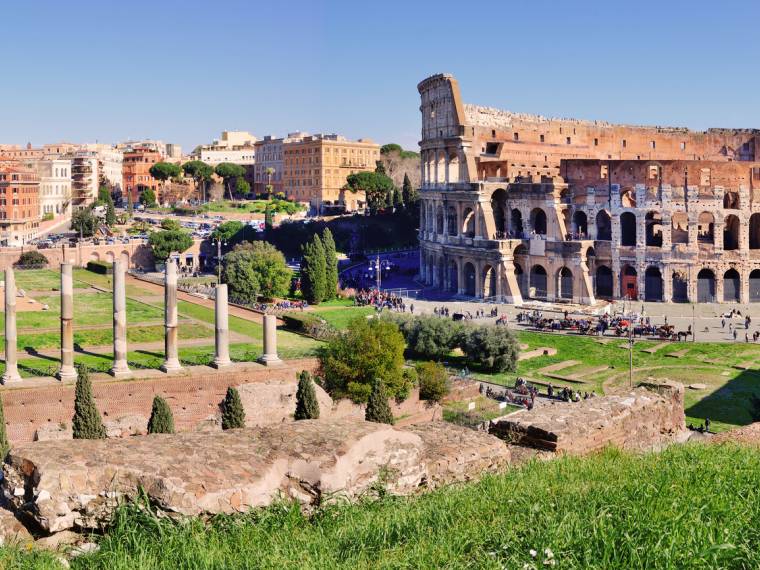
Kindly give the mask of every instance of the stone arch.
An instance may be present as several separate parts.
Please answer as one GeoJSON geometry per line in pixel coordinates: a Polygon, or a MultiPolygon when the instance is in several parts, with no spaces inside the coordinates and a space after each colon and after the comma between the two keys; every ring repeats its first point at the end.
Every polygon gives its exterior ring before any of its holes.
{"type": "Polygon", "coordinates": [[[663,280],[661,270],[656,266],[648,266],[645,272],[645,286],[644,297],[645,301],[663,301],[663,280]]]}
{"type": "Polygon", "coordinates": [[[510,233],[512,237],[522,238],[524,234],[523,220],[521,211],[516,208],[512,208],[510,216],[510,233]]]}
{"type": "Polygon", "coordinates": [[[662,215],[660,212],[648,211],[645,217],[645,228],[646,246],[651,247],[662,247],[663,240],[662,215]]]}
{"type": "Polygon", "coordinates": [[[671,217],[671,244],[687,244],[689,240],[688,221],[688,215],[684,212],[674,212],[671,217]]]}
{"type": "Polygon", "coordinates": [[[115,256],[114,252],[112,251],[107,251],[105,255],[105,261],[112,264],[114,262],[115,256]]]}
{"type": "Polygon", "coordinates": [[[588,234],[588,220],[587,216],[585,212],[581,210],[576,210],[573,214],[572,220],[574,233],[578,235],[581,239],[585,239],[588,234]]]}
{"type": "Polygon", "coordinates": [[[448,283],[450,292],[457,293],[459,285],[458,280],[458,266],[456,260],[451,259],[448,265],[449,273],[448,277],[449,279],[448,283]]]}
{"type": "Polygon", "coordinates": [[[457,212],[454,206],[449,205],[447,208],[447,227],[449,236],[456,236],[458,232],[458,227],[457,212]]]}
{"type": "Polygon", "coordinates": [[[735,268],[730,268],[723,274],[723,302],[729,302],[738,303],[740,299],[741,285],[741,280],[739,272],[735,268]]]}
{"type": "Polygon", "coordinates": [[[602,298],[613,298],[613,275],[611,269],[605,265],[601,265],[596,268],[595,281],[595,296],[602,298]]]}
{"type": "Polygon", "coordinates": [[[698,242],[714,244],[714,226],[715,220],[714,215],[710,212],[705,211],[699,214],[698,221],[698,242]]]}
{"type": "Polygon", "coordinates": [[[496,281],[496,271],[489,263],[483,267],[483,290],[482,292],[484,297],[493,297],[497,295],[496,281]]]}
{"type": "Polygon", "coordinates": [[[672,271],[672,288],[671,301],[681,303],[689,302],[688,283],[687,277],[682,271],[672,271]]]}
{"type": "Polygon", "coordinates": [[[542,208],[537,207],[532,210],[530,215],[531,227],[534,233],[538,235],[546,235],[547,231],[547,218],[546,214],[542,208]]]}
{"type": "Polygon", "coordinates": [[[596,238],[597,240],[610,241],[612,234],[612,227],[610,214],[605,210],[600,210],[596,216],[596,225],[597,233],[596,238]]]}
{"type": "Polygon", "coordinates": [[[723,209],[740,209],[740,198],[738,192],[732,191],[727,191],[724,193],[723,204],[723,209]]]}
{"type": "Polygon", "coordinates": [[[623,208],[635,208],[637,205],[635,193],[632,188],[621,188],[620,193],[620,198],[621,204],[623,208]]]}
{"type": "Polygon", "coordinates": [[[627,264],[622,268],[621,275],[621,289],[623,298],[632,299],[634,300],[638,298],[638,292],[637,271],[632,265],[627,264]]]}
{"type": "Polygon", "coordinates": [[[701,303],[708,303],[715,302],[715,294],[716,290],[715,283],[715,274],[710,268],[702,268],[697,275],[697,300],[701,303]]]}
{"type": "Polygon", "coordinates": [[[460,166],[458,154],[455,150],[452,155],[451,152],[448,156],[448,183],[458,183],[460,180],[460,166]]]}
{"type": "Polygon", "coordinates": [[[476,273],[474,265],[470,262],[466,262],[463,269],[464,285],[464,290],[465,294],[471,297],[475,297],[476,293],[476,273]]]}
{"type": "Polygon", "coordinates": [[[472,208],[469,207],[464,210],[463,214],[462,229],[462,233],[467,237],[471,238],[475,236],[475,214],[472,208]]]}
{"type": "Polygon", "coordinates": [[[754,269],[749,276],[749,298],[750,302],[760,302],[760,269],[754,269]]]}
{"type": "Polygon", "coordinates": [[[507,205],[507,192],[503,189],[496,189],[491,195],[491,206],[493,213],[494,221],[497,234],[497,238],[502,238],[506,237],[507,225],[507,214],[508,210],[507,205]]]}
{"type": "Polygon", "coordinates": [[[754,213],[750,216],[749,227],[749,249],[760,249],[760,213],[754,213]]]}
{"type": "Polygon", "coordinates": [[[442,205],[438,205],[436,209],[436,233],[441,236],[444,232],[444,211],[442,205]]]}
{"type": "Polygon", "coordinates": [[[528,283],[527,276],[524,272],[521,264],[514,260],[514,273],[521,295],[525,298],[529,298],[528,283]]]}
{"type": "Polygon", "coordinates": [[[740,223],[738,216],[731,214],[726,217],[724,223],[724,250],[735,250],[739,248],[740,223]]]}
{"type": "Polygon", "coordinates": [[[537,298],[547,298],[547,273],[544,267],[539,264],[532,266],[529,279],[530,287],[535,290],[534,296],[537,298]]]}
{"type": "Polygon", "coordinates": [[[620,215],[621,241],[621,246],[636,246],[636,216],[631,212],[625,212],[620,215]]]}
{"type": "Polygon", "coordinates": [[[442,151],[436,151],[436,173],[437,171],[436,180],[437,183],[445,183],[446,154],[442,151]]]}
{"type": "Polygon", "coordinates": [[[571,270],[564,265],[557,273],[557,286],[558,296],[563,299],[570,300],[573,298],[573,275],[571,270]]]}
{"type": "Polygon", "coordinates": [[[94,251],[92,251],[89,256],[89,261],[93,261],[97,262],[100,261],[100,256],[98,252],[94,251]]]}

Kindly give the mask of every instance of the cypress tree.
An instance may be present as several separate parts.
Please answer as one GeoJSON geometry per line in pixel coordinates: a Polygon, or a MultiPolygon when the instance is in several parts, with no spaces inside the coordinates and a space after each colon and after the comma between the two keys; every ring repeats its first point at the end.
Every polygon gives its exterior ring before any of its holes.
{"type": "Polygon", "coordinates": [[[0,463],[2,463],[10,450],[10,445],[7,436],[2,399],[0,397],[0,463]]]}
{"type": "Polygon", "coordinates": [[[105,221],[107,226],[111,227],[115,226],[117,221],[114,203],[113,199],[108,192],[106,199],[106,210],[105,221]]]}
{"type": "Polygon", "coordinates": [[[402,191],[402,197],[404,205],[408,208],[412,206],[417,200],[416,192],[413,187],[407,173],[404,176],[402,191]]]}
{"type": "Polygon", "coordinates": [[[389,405],[388,400],[380,380],[375,380],[369,398],[365,412],[365,420],[372,422],[393,425],[394,419],[389,405]]]}
{"type": "Polygon", "coordinates": [[[325,228],[322,235],[322,239],[325,255],[325,294],[323,299],[327,301],[335,298],[337,293],[338,283],[338,263],[335,243],[331,232],[329,228],[325,228]]]}
{"type": "Polygon", "coordinates": [[[320,414],[319,406],[313,382],[308,371],[302,371],[298,374],[299,380],[296,396],[296,410],[294,416],[295,420],[314,419],[318,419],[320,414]]]}
{"type": "Polygon", "coordinates": [[[99,412],[96,407],[92,391],[92,387],[88,367],[78,363],[76,367],[78,375],[75,390],[74,415],[72,425],[74,439],[102,439],[106,438],[106,431],[99,412]]]}
{"type": "Polygon", "coordinates": [[[398,208],[400,208],[403,204],[402,195],[399,189],[398,188],[394,188],[393,195],[393,205],[398,208]]]}
{"type": "Polygon", "coordinates": [[[156,394],[153,400],[151,414],[148,425],[148,434],[156,434],[160,433],[171,434],[175,433],[173,414],[166,400],[156,394]]]}
{"type": "Polygon", "coordinates": [[[325,291],[326,265],[324,248],[318,235],[314,234],[311,241],[304,247],[301,265],[301,288],[303,295],[308,302],[312,304],[318,304],[325,296],[325,291]]]}
{"type": "Polygon", "coordinates": [[[222,403],[222,430],[241,428],[245,426],[245,414],[239,392],[232,386],[227,389],[226,395],[222,403]]]}

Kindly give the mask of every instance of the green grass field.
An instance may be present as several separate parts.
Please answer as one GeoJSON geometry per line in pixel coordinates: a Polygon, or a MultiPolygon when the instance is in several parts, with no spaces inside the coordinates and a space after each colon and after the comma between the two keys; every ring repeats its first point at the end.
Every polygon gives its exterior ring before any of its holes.
{"type": "MultiPolygon", "coordinates": [[[[342,504],[321,507],[309,517],[288,503],[247,514],[217,517],[207,524],[198,519],[175,522],[132,507],[122,509],[109,533],[100,542],[99,552],[71,560],[71,568],[114,570],[157,569],[285,568],[408,569],[416,568],[531,569],[673,569],[760,568],[760,450],[730,445],[712,446],[692,444],[672,447],[659,454],[634,455],[611,450],[584,459],[566,458],[548,462],[536,461],[473,484],[452,486],[415,498],[385,498],[352,505],[342,504]]],[[[0,567],[25,568],[56,568],[50,554],[0,549],[0,567]]]]}

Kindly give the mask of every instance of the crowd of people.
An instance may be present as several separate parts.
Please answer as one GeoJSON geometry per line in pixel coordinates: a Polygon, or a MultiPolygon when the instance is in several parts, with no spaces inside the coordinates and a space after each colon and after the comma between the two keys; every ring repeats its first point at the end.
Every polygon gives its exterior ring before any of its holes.
{"type": "MultiPolygon", "coordinates": [[[[354,297],[354,303],[358,306],[372,306],[379,310],[387,309],[392,311],[401,312],[406,312],[407,308],[404,299],[395,293],[382,291],[376,289],[361,289],[357,291],[354,297]]],[[[410,307],[411,313],[415,312],[413,303],[410,307]]]]}

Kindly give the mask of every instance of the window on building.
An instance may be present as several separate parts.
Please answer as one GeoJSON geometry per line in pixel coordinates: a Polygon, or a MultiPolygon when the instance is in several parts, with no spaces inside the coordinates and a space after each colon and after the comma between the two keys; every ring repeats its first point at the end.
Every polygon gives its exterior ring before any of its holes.
{"type": "Polygon", "coordinates": [[[519,133],[515,132],[513,135],[514,142],[515,141],[519,141],[519,133]]]}
{"type": "Polygon", "coordinates": [[[651,142],[650,140],[650,147],[653,149],[657,148],[656,147],[656,141],[652,140],[651,142]]]}
{"type": "Polygon", "coordinates": [[[542,134],[540,136],[540,142],[543,143],[545,142],[545,136],[546,135],[542,134]]]}
{"type": "Polygon", "coordinates": [[[681,142],[680,145],[681,150],[684,151],[686,148],[686,142],[681,142]]]}
{"type": "Polygon", "coordinates": [[[570,145],[571,143],[571,137],[566,137],[566,144],[570,145]]]}
{"type": "Polygon", "coordinates": [[[627,147],[627,142],[624,138],[622,141],[622,147],[625,148],[627,147]]]}
{"type": "Polygon", "coordinates": [[[598,138],[594,138],[594,146],[598,146],[599,142],[598,138]]]}

